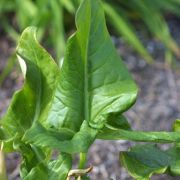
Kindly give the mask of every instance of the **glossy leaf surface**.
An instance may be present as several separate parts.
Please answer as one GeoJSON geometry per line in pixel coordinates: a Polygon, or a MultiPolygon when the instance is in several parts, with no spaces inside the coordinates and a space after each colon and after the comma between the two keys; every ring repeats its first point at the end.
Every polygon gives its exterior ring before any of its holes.
{"type": "Polygon", "coordinates": [[[88,0],[83,2],[77,14],[76,19],[77,32],[69,39],[63,65],[62,65],[60,78],[58,82],[58,87],[55,96],[54,102],[48,120],[50,125],[56,127],[69,126],[76,130],[79,128],[78,124],[83,122],[83,120],[88,121],[90,126],[94,128],[101,128],[103,127],[109,113],[122,112],[126,110],[134,103],[137,92],[137,88],[127,70],[118,55],[112,43],[106,27],[103,9],[100,1],[92,1],[88,0]],[[77,123],[71,123],[72,119],[77,123]]]}
{"type": "Polygon", "coordinates": [[[40,133],[41,130],[35,125],[26,133],[25,138],[26,142],[32,142],[37,145],[45,147],[50,146],[55,147],[63,151],[70,153],[81,151],[86,151],[95,138],[98,130],[104,127],[109,117],[112,113],[116,113],[120,114],[127,109],[134,103],[137,93],[137,88],[129,73],[120,59],[112,43],[105,24],[105,20],[102,6],[100,1],[92,1],[88,0],[83,2],[76,16],[76,21],[77,31],[68,41],[65,57],[62,65],[56,86],[52,104],[46,120],[41,122],[44,127],[49,130],[52,129],[61,132],[62,129],[69,129],[74,133],[76,133],[72,139],[70,140],[58,143],[54,137],[49,137],[48,133],[40,133]],[[43,140],[46,136],[47,140],[43,142],[43,140]]]}
{"type": "MultiPolygon", "coordinates": [[[[105,19],[102,5],[100,0],[84,0],[81,5],[76,15],[76,32],[69,38],[64,59],[60,69],[50,56],[39,44],[36,39],[35,29],[31,27],[26,29],[22,35],[17,50],[17,54],[25,80],[24,87],[14,95],[7,113],[3,119],[0,133],[5,145],[4,151],[9,151],[16,150],[22,154],[21,175],[23,179],[66,179],[69,170],[72,164],[71,159],[71,155],[64,154],[60,155],[58,159],[50,162],[50,157],[48,153],[56,150],[70,154],[79,153],[81,152],[86,153],[93,142],[96,138],[117,140],[122,139],[140,141],[170,143],[176,143],[175,147],[165,152],[151,145],[134,147],[128,152],[122,153],[123,164],[129,171],[132,176],[136,178],[148,178],[154,173],[162,173],[168,170],[171,174],[179,174],[179,152],[178,143],[180,143],[179,125],[177,121],[174,127],[176,132],[152,132],[132,131],[128,122],[122,114],[125,111],[131,107],[136,100],[137,92],[137,87],[128,71],[116,52],[106,27],[105,19]],[[135,162],[137,166],[134,168],[135,162]]],[[[52,3],[53,8],[56,9],[56,4],[52,3]]],[[[58,27],[55,31],[61,31],[58,27]]],[[[54,37],[55,41],[60,42],[54,37]]]]}
{"type": "Polygon", "coordinates": [[[21,91],[16,92],[8,109],[7,113],[3,119],[3,129],[8,130],[9,135],[14,137],[16,133],[17,134],[23,135],[27,129],[31,127],[32,123],[36,121],[42,121],[46,118],[51,101],[53,95],[57,77],[59,76],[59,72],[57,66],[53,60],[47,52],[40,46],[36,40],[35,33],[35,28],[27,28],[24,32],[20,40],[19,45],[17,48],[17,54],[19,58],[20,64],[25,77],[25,82],[23,87],[21,91]]]}
{"type": "Polygon", "coordinates": [[[127,152],[121,152],[120,155],[120,159],[122,163],[122,164],[135,179],[148,179],[154,174],[161,174],[166,172],[171,174],[176,175],[180,174],[180,156],[178,155],[180,151],[176,148],[170,148],[169,150],[165,151],[160,150],[160,149],[153,145],[142,145],[140,146],[136,146],[131,149],[127,152]]]}

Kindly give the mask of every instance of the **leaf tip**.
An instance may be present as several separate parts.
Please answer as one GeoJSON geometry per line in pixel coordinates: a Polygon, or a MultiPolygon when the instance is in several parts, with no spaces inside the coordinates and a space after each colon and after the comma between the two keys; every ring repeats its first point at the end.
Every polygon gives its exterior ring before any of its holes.
{"type": "Polygon", "coordinates": [[[21,37],[20,37],[18,45],[16,49],[16,53],[18,54],[21,52],[19,52],[23,43],[24,39],[30,39],[31,38],[36,39],[36,36],[37,28],[33,26],[29,26],[31,27],[27,27],[22,33],[21,37]]]}

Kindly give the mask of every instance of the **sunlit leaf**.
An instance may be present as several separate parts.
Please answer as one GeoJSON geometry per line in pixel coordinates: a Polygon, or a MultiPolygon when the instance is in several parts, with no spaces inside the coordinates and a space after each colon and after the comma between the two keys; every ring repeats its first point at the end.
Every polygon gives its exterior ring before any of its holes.
{"type": "MultiPolygon", "coordinates": [[[[61,68],[51,108],[48,114],[48,118],[41,123],[48,129],[55,129],[61,131],[62,128],[67,128],[77,133],[72,139],[71,141],[66,142],[52,143],[53,140],[49,138],[45,141],[39,140],[45,136],[39,133],[34,134],[38,128],[34,126],[27,132],[25,137],[26,141],[35,143],[44,146],[53,146],[53,144],[62,151],[75,152],[80,151],[78,150],[86,151],[95,138],[97,133],[97,129],[103,128],[108,118],[111,113],[118,113],[120,114],[129,108],[134,103],[137,93],[137,88],[131,77],[118,55],[113,45],[107,30],[102,6],[100,1],[92,1],[88,0],[83,2],[77,14],[76,19],[77,32],[68,40],[66,52],[62,67],[61,68]],[[64,148],[65,145],[72,148],[64,148]],[[82,141],[86,138],[89,141],[82,141]]],[[[26,39],[27,43],[30,40],[26,39]]],[[[26,36],[23,34],[22,38],[26,36]]]]}

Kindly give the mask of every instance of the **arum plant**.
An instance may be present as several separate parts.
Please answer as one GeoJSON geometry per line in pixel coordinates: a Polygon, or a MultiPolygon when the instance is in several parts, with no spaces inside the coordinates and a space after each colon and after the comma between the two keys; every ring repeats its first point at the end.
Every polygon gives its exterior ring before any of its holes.
{"type": "Polygon", "coordinates": [[[168,172],[175,174],[179,174],[179,153],[178,143],[180,143],[179,120],[175,124],[174,132],[145,132],[133,131],[123,114],[127,110],[133,105],[136,99],[138,89],[130,74],[116,52],[106,27],[106,24],[102,5],[100,0],[83,0],[76,15],[76,26],[77,30],[68,40],[63,64],[60,68],[42,46],[41,47],[36,39],[36,29],[32,27],[27,28],[23,33],[20,39],[17,49],[17,54],[22,71],[25,79],[24,86],[14,94],[10,105],[6,114],[2,119],[0,132],[1,140],[4,145],[3,151],[8,152],[18,152],[22,155],[22,159],[20,171],[21,178],[27,180],[32,179],[65,180],[73,177],[88,179],[87,175],[92,169],[92,167],[86,167],[86,159],[89,148],[96,139],[111,140],[116,140],[123,139],[137,141],[160,143],[174,143],[174,147],[165,152],[152,145],[134,147],[129,152],[121,152],[121,158],[124,166],[134,178],[141,179],[148,179],[152,174],[168,172]],[[77,152],[80,156],[79,167],[73,171],[72,167],[72,159],[77,152]],[[59,153],[56,159],[52,160],[52,154],[56,149],[59,153]]]}

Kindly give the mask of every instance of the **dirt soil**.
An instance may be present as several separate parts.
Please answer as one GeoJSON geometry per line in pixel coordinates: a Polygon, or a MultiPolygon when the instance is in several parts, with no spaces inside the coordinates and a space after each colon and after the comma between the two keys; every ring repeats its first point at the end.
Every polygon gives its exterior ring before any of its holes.
{"type": "MultiPolygon", "coordinates": [[[[180,118],[180,68],[173,69],[168,67],[164,62],[164,47],[158,42],[154,40],[144,40],[145,45],[156,61],[152,66],[148,64],[128,47],[127,47],[122,39],[113,38],[119,53],[127,65],[139,87],[139,96],[137,101],[133,108],[126,113],[126,115],[133,129],[138,130],[144,130],[159,131],[161,130],[170,131],[173,123],[177,118],[180,118]]],[[[119,151],[123,151],[136,144],[128,141],[103,141],[97,140],[90,149],[90,153],[88,163],[94,166],[91,176],[91,180],[107,180],[111,179],[118,180],[127,180],[132,179],[127,174],[124,168],[121,168],[119,161],[119,151]]],[[[22,78],[19,74],[16,67],[5,81],[0,89],[0,117],[2,117],[6,110],[13,92],[22,86],[22,78]]],[[[7,57],[13,52],[13,45],[7,41],[7,37],[0,37],[0,73],[5,66],[7,57]]],[[[7,167],[10,180],[14,180],[18,179],[18,164],[20,160],[18,154],[7,154],[7,167]]],[[[169,23],[173,35],[180,45],[180,22],[172,20],[169,23]]],[[[176,178],[164,175],[162,176],[153,176],[152,180],[161,180],[159,179],[169,180],[180,179],[180,177],[176,178]]],[[[162,147],[167,149],[167,144],[162,147]]]]}

